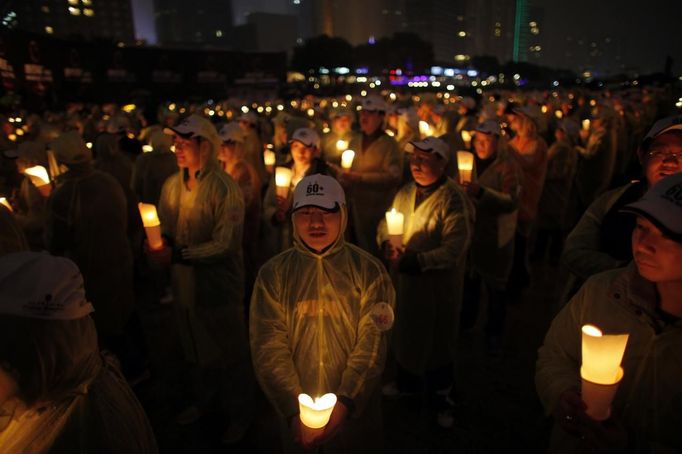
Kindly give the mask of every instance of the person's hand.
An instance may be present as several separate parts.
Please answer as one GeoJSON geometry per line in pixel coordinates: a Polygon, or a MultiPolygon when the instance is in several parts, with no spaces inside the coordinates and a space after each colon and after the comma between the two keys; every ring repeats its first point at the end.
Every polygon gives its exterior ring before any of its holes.
{"type": "Polygon", "coordinates": [[[276,201],[277,209],[275,215],[276,218],[279,223],[285,222],[286,218],[286,214],[291,206],[291,201],[289,197],[282,197],[278,195],[276,197],[276,201]]]}
{"type": "Polygon", "coordinates": [[[398,262],[404,251],[400,248],[395,247],[390,241],[384,241],[382,244],[382,248],[385,260],[394,267],[398,262]]]}
{"type": "Polygon", "coordinates": [[[586,407],[577,390],[572,389],[564,391],[560,396],[553,414],[555,421],[568,433],[577,437],[582,437],[582,433],[581,428],[589,418],[585,413],[586,407]]]}
{"type": "Polygon", "coordinates": [[[159,249],[150,249],[147,238],[144,241],[144,251],[150,262],[154,265],[161,267],[166,267],[170,266],[172,257],[172,249],[167,246],[166,242],[162,238],[163,246],[159,249]]]}
{"type": "Polygon", "coordinates": [[[337,401],[331,414],[329,421],[325,427],[321,436],[317,437],[314,441],[314,445],[321,445],[327,442],[336,436],[343,427],[348,417],[348,409],[341,401],[337,401]]]}
{"type": "Polygon", "coordinates": [[[469,196],[474,197],[478,197],[478,194],[479,196],[481,190],[481,186],[477,182],[473,181],[469,181],[462,184],[462,185],[469,196]]]}

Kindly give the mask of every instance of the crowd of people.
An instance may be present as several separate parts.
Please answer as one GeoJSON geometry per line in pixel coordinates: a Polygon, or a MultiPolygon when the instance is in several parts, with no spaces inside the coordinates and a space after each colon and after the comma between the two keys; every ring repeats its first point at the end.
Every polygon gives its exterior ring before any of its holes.
{"type": "Polygon", "coordinates": [[[382,452],[382,400],[421,396],[434,425],[448,429],[455,421],[457,347],[461,332],[482,326],[490,358],[504,353],[508,306],[523,299],[531,280],[530,261],[564,266],[569,271],[560,300],[549,302],[557,314],[539,351],[536,375],[538,397],[555,422],[549,449],[553,452],[679,452],[682,448],[682,387],[679,370],[682,359],[682,115],[673,115],[670,88],[645,87],[623,90],[489,91],[475,98],[451,93],[380,93],[253,102],[235,99],[203,103],[166,102],[159,106],[71,103],[62,111],[31,113],[17,109],[0,118],[0,325],[0,452],[157,452],[154,434],[132,389],[149,378],[189,383],[177,397],[176,424],[189,425],[217,407],[222,418],[220,440],[228,445],[241,441],[257,417],[254,404],[262,391],[279,417],[283,452],[382,452]],[[584,324],[597,324],[606,334],[630,334],[623,362],[624,378],[607,421],[592,420],[580,395],[580,331],[584,324]],[[142,294],[171,309],[183,366],[180,377],[156,377],[150,366],[138,300],[142,294]],[[299,395],[321,396],[331,392],[338,398],[325,427],[313,430],[301,422],[299,395]],[[159,218],[148,221],[141,204],[153,205],[159,218]]]}

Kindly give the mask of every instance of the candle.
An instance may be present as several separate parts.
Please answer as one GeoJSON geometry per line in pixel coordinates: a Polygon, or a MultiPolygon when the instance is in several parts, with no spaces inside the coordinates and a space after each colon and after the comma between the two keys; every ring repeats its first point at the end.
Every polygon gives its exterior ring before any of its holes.
{"type": "Polygon", "coordinates": [[[349,145],[349,142],[345,140],[341,139],[337,141],[336,144],[337,151],[341,152],[347,149],[349,145]]]}
{"type": "Polygon", "coordinates": [[[293,173],[291,169],[286,167],[276,167],[275,172],[275,177],[276,191],[277,195],[285,199],[288,195],[292,179],[293,173]]]}
{"type": "Polygon", "coordinates": [[[353,150],[348,149],[343,152],[341,158],[341,167],[345,169],[349,169],[353,166],[352,165],[354,159],[355,153],[353,150]]]}
{"type": "Polygon", "coordinates": [[[584,325],[582,329],[582,364],[580,372],[582,380],[582,389],[581,396],[587,407],[586,413],[595,420],[606,420],[610,415],[610,406],[619,384],[623,376],[623,370],[620,366],[629,336],[628,334],[614,335],[603,335],[600,329],[592,325],[584,325]]]}
{"type": "Polygon", "coordinates": [[[93,145],[92,142],[88,142],[87,141],[86,146],[88,149],[92,149],[93,145]]]}
{"type": "Polygon", "coordinates": [[[49,184],[49,177],[46,169],[42,166],[36,166],[25,169],[25,174],[28,175],[31,180],[35,186],[40,187],[49,184]]]}
{"type": "Polygon", "coordinates": [[[142,147],[142,151],[145,153],[151,152],[153,151],[153,147],[150,145],[143,145],[142,147]]]}
{"type": "Polygon", "coordinates": [[[562,119],[563,117],[563,112],[560,110],[556,110],[555,113],[556,118],[558,119],[562,119]]]}
{"type": "Polygon", "coordinates": [[[582,126],[583,130],[589,130],[590,128],[590,120],[588,119],[584,119],[582,122],[582,126]]]}
{"type": "Polygon", "coordinates": [[[152,204],[138,203],[138,206],[143,223],[147,236],[149,247],[153,250],[158,250],[163,248],[163,241],[161,237],[161,226],[160,221],[157,215],[156,207],[152,204]]]}
{"type": "Polygon", "coordinates": [[[474,163],[474,156],[471,152],[465,151],[458,151],[457,154],[458,168],[459,180],[460,184],[468,183],[472,181],[472,175],[474,163]]]}
{"type": "Polygon", "coordinates": [[[428,122],[424,121],[419,121],[419,130],[422,137],[423,139],[432,135],[431,128],[431,127],[428,122]]]}
{"type": "Polygon", "coordinates": [[[11,212],[13,212],[13,210],[9,202],[6,198],[7,197],[0,197],[0,205],[4,206],[11,212]]]}
{"type": "Polygon", "coordinates": [[[404,215],[396,210],[395,208],[392,208],[391,211],[385,213],[386,220],[389,240],[394,248],[397,249],[402,248],[402,239],[404,231],[404,215]]]}
{"type": "Polygon", "coordinates": [[[264,152],[263,157],[264,163],[268,172],[271,173],[273,172],[275,163],[276,163],[276,156],[275,152],[271,149],[267,148],[264,152]]]}
{"type": "Polygon", "coordinates": [[[461,136],[465,146],[467,149],[470,147],[472,136],[470,132],[465,130],[462,130],[461,132],[461,136]]]}
{"type": "Polygon", "coordinates": [[[298,398],[299,404],[301,422],[307,427],[314,429],[319,429],[325,427],[328,422],[334,407],[337,401],[336,395],[332,393],[328,393],[320,397],[314,399],[310,396],[306,394],[299,394],[298,398]]]}

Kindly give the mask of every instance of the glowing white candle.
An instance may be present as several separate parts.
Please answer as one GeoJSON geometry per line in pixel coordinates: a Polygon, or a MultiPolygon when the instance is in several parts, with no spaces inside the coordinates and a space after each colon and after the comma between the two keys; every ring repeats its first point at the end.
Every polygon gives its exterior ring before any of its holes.
{"type": "Polygon", "coordinates": [[[47,170],[42,166],[36,166],[25,169],[25,174],[28,175],[31,180],[35,186],[40,187],[49,184],[49,176],[47,170]]]}
{"type": "Polygon", "coordinates": [[[606,420],[610,415],[610,407],[623,375],[623,370],[620,366],[628,340],[629,334],[615,335],[603,335],[600,329],[592,325],[584,325],[582,329],[582,364],[580,372],[582,380],[581,396],[587,407],[586,413],[595,420],[606,420]]]}
{"type": "Polygon", "coordinates": [[[337,401],[336,394],[329,393],[314,399],[310,396],[306,394],[300,394],[298,397],[301,422],[307,427],[314,429],[319,429],[326,426],[330,418],[332,412],[337,401]]]}
{"type": "Polygon", "coordinates": [[[404,230],[404,217],[403,213],[399,212],[393,207],[391,210],[385,213],[386,220],[389,239],[394,248],[401,248],[403,244],[402,245],[402,241],[404,230]]]}
{"type": "Polygon", "coordinates": [[[583,130],[589,130],[590,128],[590,120],[588,119],[584,119],[582,122],[582,126],[583,130]]]}
{"type": "Polygon", "coordinates": [[[474,156],[471,152],[465,151],[458,151],[457,154],[458,168],[459,180],[460,184],[468,183],[472,181],[472,175],[474,163],[474,156]]]}
{"type": "Polygon", "coordinates": [[[293,176],[293,172],[290,168],[284,167],[276,167],[275,172],[275,178],[276,192],[279,197],[285,198],[288,196],[292,178],[293,176]]]}
{"type": "Polygon", "coordinates": [[[471,133],[468,131],[465,130],[461,131],[461,136],[465,146],[468,149],[470,146],[471,141],[472,137],[471,133]]]}
{"type": "Polygon", "coordinates": [[[562,119],[563,117],[563,112],[560,110],[556,110],[555,113],[556,118],[558,119],[562,119]]]}
{"type": "Polygon", "coordinates": [[[155,250],[160,250],[163,246],[163,241],[161,237],[161,224],[157,214],[156,208],[153,204],[137,203],[146,233],[150,249],[155,250]]]}
{"type": "Polygon", "coordinates": [[[151,152],[153,151],[153,147],[150,145],[143,145],[142,147],[142,151],[145,153],[151,152]]]}
{"type": "Polygon", "coordinates": [[[341,152],[347,149],[349,145],[349,142],[345,140],[341,139],[337,141],[336,144],[337,151],[341,152]]]}
{"type": "Polygon", "coordinates": [[[419,129],[421,137],[424,138],[428,137],[432,135],[431,128],[431,127],[428,122],[424,121],[419,121],[419,129]]]}
{"type": "Polygon", "coordinates": [[[352,165],[354,159],[355,153],[353,150],[348,149],[343,152],[341,158],[341,167],[345,169],[349,169],[353,166],[352,165]]]}
{"type": "Polygon", "coordinates": [[[10,212],[13,212],[13,210],[9,202],[6,198],[7,197],[0,197],[0,205],[2,205],[6,207],[10,212]]]}
{"type": "Polygon", "coordinates": [[[272,173],[274,169],[274,166],[276,162],[276,156],[275,152],[271,149],[267,148],[269,149],[264,150],[263,158],[266,168],[269,173],[272,173]]]}

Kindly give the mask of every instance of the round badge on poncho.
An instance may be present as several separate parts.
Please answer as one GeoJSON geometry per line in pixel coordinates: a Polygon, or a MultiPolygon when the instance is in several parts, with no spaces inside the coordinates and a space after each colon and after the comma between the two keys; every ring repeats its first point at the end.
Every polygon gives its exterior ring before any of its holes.
{"type": "Polygon", "coordinates": [[[394,313],[392,307],[388,304],[384,302],[374,304],[370,312],[370,316],[376,327],[381,331],[386,331],[391,329],[393,325],[394,321],[394,313]]]}

